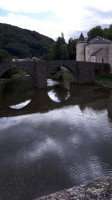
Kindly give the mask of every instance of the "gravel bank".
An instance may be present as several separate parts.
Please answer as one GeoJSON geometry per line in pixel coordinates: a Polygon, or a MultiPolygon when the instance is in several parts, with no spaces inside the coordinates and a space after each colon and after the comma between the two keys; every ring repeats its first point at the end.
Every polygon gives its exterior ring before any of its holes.
{"type": "Polygon", "coordinates": [[[56,193],[36,199],[34,200],[112,200],[112,174],[111,176],[105,177],[101,179],[91,182],[86,185],[82,185],[77,187],[74,187],[70,189],[66,189],[56,193]]]}
{"type": "Polygon", "coordinates": [[[112,89],[112,83],[103,81],[95,81],[95,84],[101,87],[109,88],[112,89]]]}

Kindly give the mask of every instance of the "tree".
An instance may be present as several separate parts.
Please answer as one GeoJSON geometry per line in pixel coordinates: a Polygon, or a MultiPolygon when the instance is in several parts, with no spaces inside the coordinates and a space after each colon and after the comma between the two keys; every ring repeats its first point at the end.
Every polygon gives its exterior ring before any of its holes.
{"type": "Polygon", "coordinates": [[[87,33],[88,37],[88,41],[89,41],[97,36],[99,36],[103,37],[103,28],[102,30],[101,26],[98,26],[93,28],[87,33]]]}
{"type": "Polygon", "coordinates": [[[107,39],[112,40],[112,25],[110,25],[109,28],[105,28],[104,31],[104,37],[107,39]]]}
{"type": "Polygon", "coordinates": [[[103,37],[107,39],[110,39],[110,35],[108,27],[107,29],[106,27],[103,31],[103,37]]]}
{"type": "Polygon", "coordinates": [[[56,42],[54,42],[51,46],[49,56],[50,61],[51,60],[55,60],[56,56],[56,42]]]}
{"type": "Polygon", "coordinates": [[[63,47],[60,47],[65,44],[67,44],[65,42],[64,35],[65,34],[61,33],[61,37],[58,37],[56,42],[53,43],[50,49],[50,53],[49,58],[53,60],[60,60],[62,56],[63,47]]]}
{"type": "Polygon", "coordinates": [[[69,58],[68,48],[67,44],[62,44],[60,47],[60,56],[61,60],[68,60],[69,58]]]}
{"type": "Polygon", "coordinates": [[[69,55],[69,59],[76,59],[76,44],[78,39],[74,39],[74,41],[71,37],[68,42],[68,49],[69,55]]]}
{"type": "Polygon", "coordinates": [[[6,50],[2,49],[0,51],[0,62],[8,61],[12,60],[11,59],[9,54],[6,50]]]}
{"type": "Polygon", "coordinates": [[[61,59],[61,48],[60,50],[61,46],[61,45],[65,44],[65,42],[64,35],[62,33],[62,37],[58,37],[56,44],[56,58],[54,59],[59,60],[61,59]]]}

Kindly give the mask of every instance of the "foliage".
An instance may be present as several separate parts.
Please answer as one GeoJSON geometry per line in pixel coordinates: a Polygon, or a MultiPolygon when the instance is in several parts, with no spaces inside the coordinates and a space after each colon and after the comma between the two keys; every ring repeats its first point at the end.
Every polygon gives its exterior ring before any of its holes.
{"type": "Polygon", "coordinates": [[[87,34],[88,36],[88,41],[89,41],[97,36],[101,36],[102,37],[103,35],[103,31],[101,27],[102,26],[98,26],[96,27],[95,27],[91,29],[90,30],[87,34]]]}
{"type": "Polygon", "coordinates": [[[52,79],[55,80],[63,80],[63,72],[60,70],[61,71],[57,71],[53,76],[52,74],[52,79]]]}
{"type": "Polygon", "coordinates": [[[51,46],[49,54],[49,59],[51,60],[55,60],[56,58],[56,42],[54,42],[51,46]]]}
{"type": "Polygon", "coordinates": [[[11,69],[2,75],[2,78],[5,79],[10,79],[14,76],[13,75],[17,73],[17,69],[15,68],[13,68],[11,69]]]}
{"type": "Polygon", "coordinates": [[[15,56],[19,58],[31,57],[35,57],[44,58],[48,55],[49,51],[49,49],[54,41],[50,38],[40,34],[34,31],[26,30],[27,29],[22,29],[18,27],[6,24],[4,24],[0,23],[0,48],[3,49],[7,50],[11,56],[15,56]]]}
{"type": "Polygon", "coordinates": [[[67,44],[62,44],[60,47],[60,59],[63,60],[68,60],[69,58],[68,48],[67,44]]]}
{"type": "Polygon", "coordinates": [[[87,33],[88,37],[88,41],[92,39],[97,36],[100,36],[110,40],[112,40],[112,25],[110,25],[109,28],[102,29],[101,26],[98,26],[93,28],[87,33]]]}
{"type": "Polygon", "coordinates": [[[78,40],[79,39],[74,39],[74,41],[71,37],[68,42],[68,46],[69,58],[71,60],[76,59],[76,44],[78,40]]]}
{"type": "Polygon", "coordinates": [[[105,28],[103,31],[103,36],[108,39],[111,40],[112,40],[112,26],[111,24],[109,28],[105,28]]]}
{"type": "Polygon", "coordinates": [[[15,79],[17,76],[17,78],[22,76],[26,74],[26,72],[18,68],[13,68],[9,70],[2,75],[2,79],[15,79]]]}
{"type": "Polygon", "coordinates": [[[73,80],[73,76],[71,72],[63,72],[63,76],[64,80],[67,80],[72,81],[73,80]]]}
{"type": "Polygon", "coordinates": [[[9,54],[6,50],[2,49],[0,51],[0,62],[8,61],[12,60],[11,59],[9,54]]]}
{"type": "Polygon", "coordinates": [[[53,43],[50,50],[49,58],[52,60],[69,59],[68,58],[68,51],[66,43],[65,44],[64,34],[62,33],[61,37],[58,37],[56,42],[53,43]]]}
{"type": "Polygon", "coordinates": [[[0,91],[1,91],[5,88],[5,84],[10,81],[7,79],[0,78],[0,91]]]}
{"type": "Polygon", "coordinates": [[[72,81],[73,80],[73,76],[71,72],[68,72],[60,70],[61,71],[57,71],[52,77],[53,80],[67,80],[72,81]]]}
{"type": "Polygon", "coordinates": [[[49,59],[54,60],[65,60],[72,59],[76,59],[76,47],[77,39],[74,39],[74,40],[71,38],[69,39],[68,44],[66,43],[64,38],[64,34],[62,33],[61,37],[58,37],[56,42],[54,42],[51,46],[50,50],[49,59]]]}
{"type": "Polygon", "coordinates": [[[102,77],[97,77],[96,80],[99,81],[107,82],[112,83],[112,74],[111,73],[106,75],[105,75],[102,77]]]}

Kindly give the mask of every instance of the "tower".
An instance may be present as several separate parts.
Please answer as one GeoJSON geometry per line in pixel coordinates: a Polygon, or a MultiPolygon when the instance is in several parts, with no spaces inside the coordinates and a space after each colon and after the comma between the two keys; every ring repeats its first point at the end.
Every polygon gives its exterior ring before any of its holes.
{"type": "Polygon", "coordinates": [[[85,45],[87,44],[84,37],[82,33],[81,34],[77,43],[76,48],[76,61],[85,61],[85,45]]]}

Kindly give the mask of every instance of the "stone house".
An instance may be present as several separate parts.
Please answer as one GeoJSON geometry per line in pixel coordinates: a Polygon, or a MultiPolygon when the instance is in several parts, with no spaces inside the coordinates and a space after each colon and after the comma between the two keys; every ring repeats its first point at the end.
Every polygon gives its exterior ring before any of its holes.
{"type": "Polygon", "coordinates": [[[96,37],[88,42],[87,41],[84,37],[82,33],[81,34],[77,43],[76,50],[76,61],[94,62],[99,63],[106,63],[110,64],[111,70],[112,73],[112,41],[99,36],[96,37]]]}

